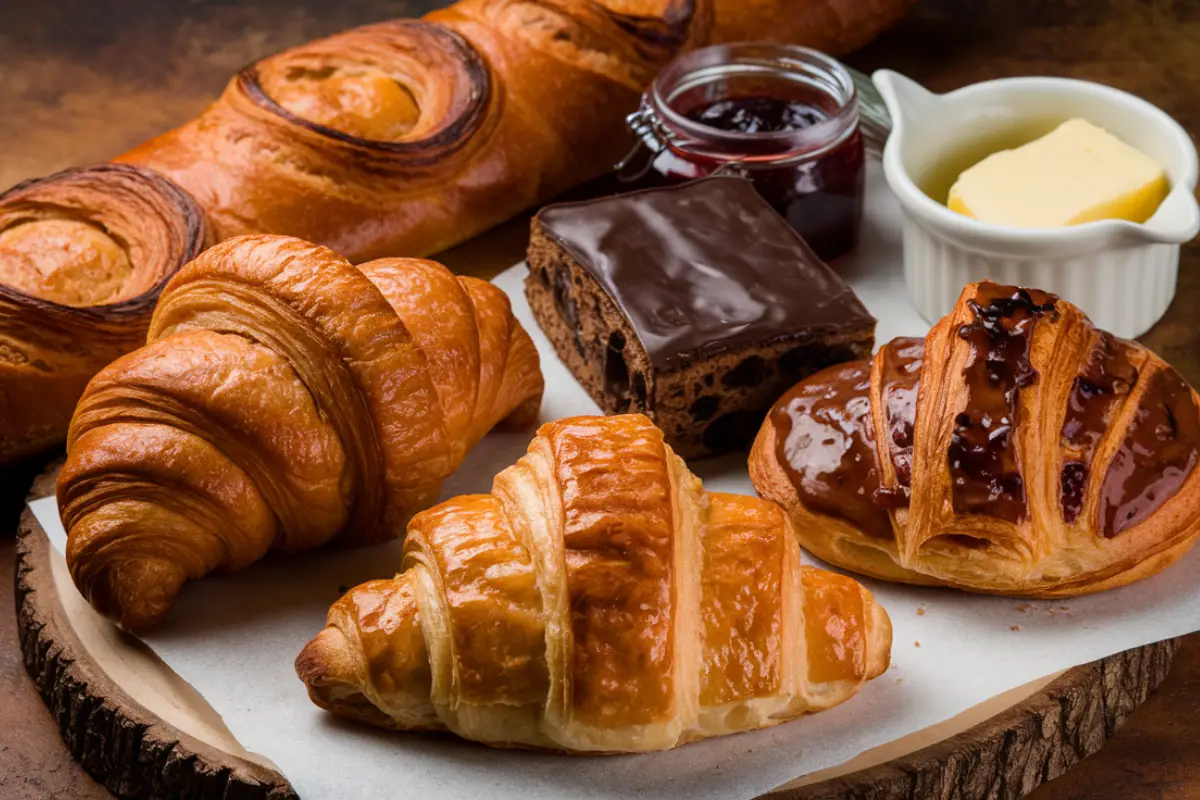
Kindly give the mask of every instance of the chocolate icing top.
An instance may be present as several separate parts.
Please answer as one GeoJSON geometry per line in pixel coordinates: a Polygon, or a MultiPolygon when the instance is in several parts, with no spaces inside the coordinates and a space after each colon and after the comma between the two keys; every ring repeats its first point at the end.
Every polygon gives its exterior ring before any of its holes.
{"type": "Polygon", "coordinates": [[[1104,332],[1100,332],[1080,373],[1072,384],[1061,434],[1061,441],[1067,456],[1060,475],[1060,502],[1064,519],[1069,524],[1074,523],[1083,509],[1085,491],[1094,454],[1113,419],[1138,381],[1138,370],[1133,364],[1135,347],[1104,332]]]}
{"type": "Polygon", "coordinates": [[[968,343],[971,352],[962,374],[968,391],[965,409],[956,416],[948,454],[954,511],[958,514],[986,514],[1017,524],[1026,518],[1027,510],[1023,476],[1018,465],[1013,433],[1017,425],[1018,397],[1021,390],[1033,386],[1039,375],[1030,363],[1030,347],[1034,328],[1042,317],[1056,317],[1055,296],[1031,289],[983,283],[969,304],[974,320],[961,326],[956,334],[968,343]]]}
{"type": "Polygon", "coordinates": [[[1104,481],[1101,496],[1101,518],[1104,536],[1110,538],[1145,520],[1175,495],[1194,469],[1200,456],[1200,417],[1192,390],[1175,369],[1164,367],[1151,376],[1122,442],[1114,456],[1104,481]]]}
{"type": "Polygon", "coordinates": [[[808,332],[813,337],[846,330],[863,330],[875,322],[848,286],[810,250],[797,233],[757,194],[749,180],[717,176],[663,189],[651,189],[592,201],[548,206],[538,214],[535,222],[601,285],[631,322],[656,369],[669,369],[737,347],[770,342],[808,332]]]}
{"type": "Polygon", "coordinates": [[[889,539],[893,537],[890,515],[878,501],[879,475],[871,412],[870,385],[870,361],[856,361],[828,368],[797,384],[776,403],[770,417],[776,430],[776,456],[805,505],[817,511],[847,520],[871,537],[889,539]]]}
{"type": "Polygon", "coordinates": [[[900,505],[907,505],[910,492],[914,438],[915,412],[924,353],[924,340],[919,338],[896,338],[884,346],[881,376],[881,395],[888,441],[887,446],[895,471],[900,505]]]}

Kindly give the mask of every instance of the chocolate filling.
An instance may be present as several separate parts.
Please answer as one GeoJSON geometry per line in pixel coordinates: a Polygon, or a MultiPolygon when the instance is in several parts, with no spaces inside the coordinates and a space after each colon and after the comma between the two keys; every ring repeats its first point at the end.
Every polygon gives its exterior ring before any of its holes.
{"type": "Polygon", "coordinates": [[[771,416],[776,433],[776,455],[804,504],[813,510],[847,520],[869,536],[891,540],[893,533],[889,513],[875,500],[880,487],[870,407],[870,363],[859,361],[827,369],[794,387],[776,404],[771,416]]]}
{"type": "Polygon", "coordinates": [[[1095,450],[1138,379],[1138,370],[1131,364],[1132,347],[1101,331],[1082,371],[1076,378],[1071,389],[1061,434],[1061,444],[1071,456],[1062,469],[1060,481],[1060,502],[1064,519],[1069,524],[1074,523],[1082,511],[1088,478],[1095,450]]]}
{"type": "Polygon", "coordinates": [[[948,454],[955,514],[987,514],[1016,524],[1027,515],[1026,495],[1013,440],[1020,391],[1033,385],[1039,376],[1029,361],[1030,345],[1037,320],[1046,315],[1056,315],[1054,296],[1043,292],[985,283],[969,304],[975,320],[960,327],[957,334],[970,345],[970,355],[963,373],[968,392],[965,410],[956,416],[948,454]]]}
{"type": "Polygon", "coordinates": [[[1147,519],[1175,494],[1194,469],[1200,449],[1200,414],[1190,387],[1175,370],[1165,367],[1153,374],[1106,475],[1101,495],[1101,510],[1104,537],[1111,538],[1147,519]]]}
{"type": "Polygon", "coordinates": [[[888,440],[887,447],[896,475],[898,487],[881,489],[879,501],[891,507],[901,507],[909,505],[914,439],[914,426],[920,374],[923,362],[924,340],[919,338],[899,338],[891,341],[884,347],[881,378],[881,394],[888,440]]]}

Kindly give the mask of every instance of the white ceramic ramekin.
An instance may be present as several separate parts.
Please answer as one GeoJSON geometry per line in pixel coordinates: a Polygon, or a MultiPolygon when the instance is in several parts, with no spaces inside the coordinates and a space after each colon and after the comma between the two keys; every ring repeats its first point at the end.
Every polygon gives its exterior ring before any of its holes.
{"type": "Polygon", "coordinates": [[[1175,293],[1180,246],[1200,231],[1200,212],[1194,194],[1197,182],[1197,151],[1184,129],[1160,109],[1126,92],[1090,82],[1059,78],[1029,77],[992,80],[937,96],[900,74],[882,69],[872,76],[892,117],[892,131],[883,154],[884,173],[904,212],[904,264],[906,285],[912,304],[932,324],[951,310],[964,284],[985,279],[1048,290],[1080,306],[1098,326],[1128,339],[1143,334],[1164,314],[1175,293]],[[1018,127],[1022,121],[1064,120],[1082,116],[1156,160],[1167,172],[1172,190],[1154,215],[1143,224],[1111,219],[1058,229],[1022,229],[979,222],[956,213],[929,197],[918,185],[946,157],[1005,128],[1018,127]]]}

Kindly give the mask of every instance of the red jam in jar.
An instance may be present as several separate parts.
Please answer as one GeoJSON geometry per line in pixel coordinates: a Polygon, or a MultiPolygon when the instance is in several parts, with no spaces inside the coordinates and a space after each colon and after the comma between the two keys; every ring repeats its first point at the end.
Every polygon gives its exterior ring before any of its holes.
{"type": "MultiPolygon", "coordinates": [[[[662,71],[643,98],[641,109],[629,117],[629,125],[650,151],[643,172],[655,172],[659,182],[681,182],[723,171],[743,174],[826,262],[851,250],[857,241],[863,206],[864,156],[857,97],[852,78],[838,62],[816,51],[790,46],[751,43],[707,47],[682,56],[662,71]]],[[[628,176],[628,158],[621,171],[628,176]]]]}

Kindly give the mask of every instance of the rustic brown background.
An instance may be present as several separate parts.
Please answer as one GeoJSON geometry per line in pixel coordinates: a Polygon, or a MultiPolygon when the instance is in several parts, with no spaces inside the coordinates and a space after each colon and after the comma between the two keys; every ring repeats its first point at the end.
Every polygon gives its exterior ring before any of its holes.
{"type": "MultiPolygon", "coordinates": [[[[440,3],[390,0],[0,0],[0,187],[60,168],[103,160],[200,111],[238,67],[271,51],[358,24],[419,13],[440,3]]],[[[939,92],[986,78],[1020,74],[1058,74],[1093,79],[1133,91],[1168,110],[1196,137],[1200,130],[1200,0],[922,0],[908,21],[848,61],[864,71],[886,66],[905,72],[939,92]]],[[[1100,754],[1034,794],[1035,799],[1112,798],[1132,800],[1200,798],[1200,636],[1187,638],[1169,680],[1100,754]]],[[[17,648],[11,592],[0,593],[0,799],[105,798],[107,794],[72,762],[23,669],[17,648]]],[[[1185,248],[1178,296],[1166,319],[1144,339],[1196,383],[1200,381],[1200,246],[1185,248]]],[[[32,472],[0,475],[0,495],[10,501],[0,516],[0,573],[12,574],[14,514],[32,472]]],[[[506,238],[519,248],[520,225],[506,238]]]]}

